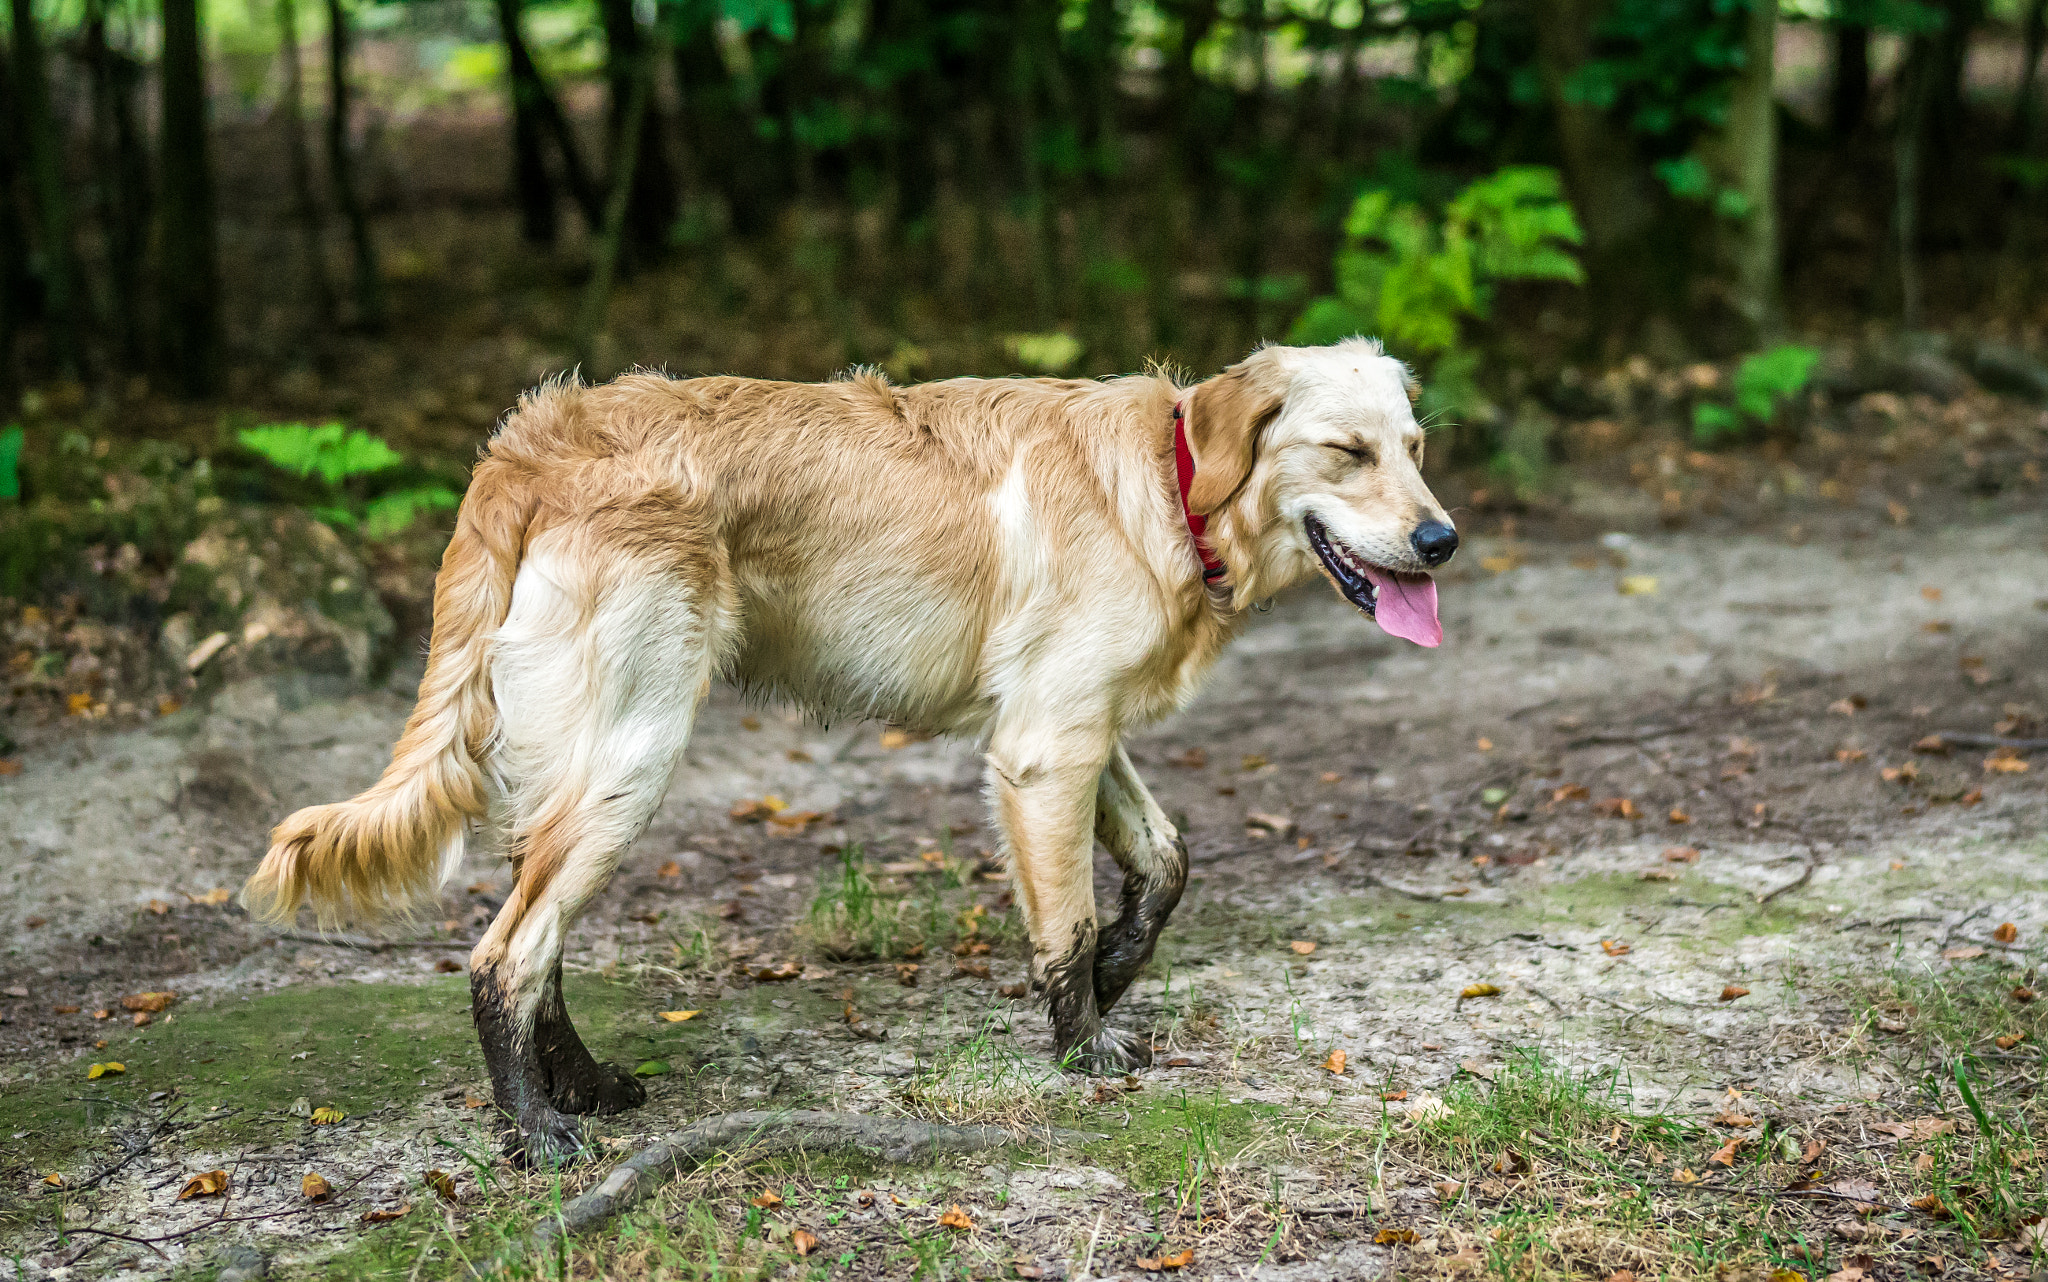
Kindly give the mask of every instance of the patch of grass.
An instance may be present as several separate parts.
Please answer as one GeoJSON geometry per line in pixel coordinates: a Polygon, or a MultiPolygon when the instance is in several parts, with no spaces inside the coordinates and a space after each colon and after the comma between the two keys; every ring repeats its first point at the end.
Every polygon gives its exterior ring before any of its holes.
{"type": "Polygon", "coordinates": [[[1042,1124],[1048,1118],[1051,1102],[1066,1091],[1068,1078],[1045,1059],[1016,1050],[1010,1039],[1011,1028],[1006,1010],[990,1010],[983,1018],[974,1036],[964,1042],[950,1042],[931,1059],[920,1061],[917,1071],[900,1095],[913,1114],[928,1120],[953,1123],[1042,1124]]]}
{"type": "Polygon", "coordinates": [[[1534,1048],[1513,1051],[1490,1082],[1471,1076],[1457,1078],[1442,1096],[1441,1107],[1419,1117],[1416,1137],[1442,1160],[1455,1167],[1501,1166],[1503,1151],[1539,1149],[1568,1152],[1613,1135],[1616,1126],[1641,1142],[1685,1143],[1695,1128],[1665,1116],[1633,1112],[1633,1099],[1618,1068],[1577,1072],[1558,1066],[1534,1048]]]}
{"type": "Polygon", "coordinates": [[[929,920],[920,923],[916,905],[905,898],[884,895],[876,886],[860,843],[848,843],[840,853],[839,864],[823,877],[801,932],[823,954],[837,960],[870,960],[921,955],[926,943],[929,920]]]}

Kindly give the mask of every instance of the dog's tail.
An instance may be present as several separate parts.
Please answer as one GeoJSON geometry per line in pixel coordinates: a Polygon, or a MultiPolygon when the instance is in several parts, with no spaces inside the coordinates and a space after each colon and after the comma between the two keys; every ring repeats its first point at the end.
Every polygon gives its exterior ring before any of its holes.
{"type": "Polygon", "coordinates": [[[430,653],[418,700],[383,776],[372,788],[347,801],[301,809],[276,827],[268,854],[241,891],[241,902],[258,920],[287,921],[308,896],[323,929],[345,919],[372,921],[406,915],[434,895],[460,862],[469,821],[484,816],[488,793],[479,763],[497,723],[486,658],[490,636],[506,618],[533,504],[488,460],[475,473],[437,579],[430,653]]]}

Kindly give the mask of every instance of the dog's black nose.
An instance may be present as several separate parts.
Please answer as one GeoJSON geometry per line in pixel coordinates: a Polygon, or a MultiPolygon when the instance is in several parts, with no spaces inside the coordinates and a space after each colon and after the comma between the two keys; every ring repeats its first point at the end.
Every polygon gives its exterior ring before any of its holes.
{"type": "Polygon", "coordinates": [[[1419,526],[1411,535],[1411,543],[1419,557],[1430,567],[1438,566],[1449,560],[1459,546],[1459,536],[1453,527],[1442,522],[1430,521],[1419,526]]]}

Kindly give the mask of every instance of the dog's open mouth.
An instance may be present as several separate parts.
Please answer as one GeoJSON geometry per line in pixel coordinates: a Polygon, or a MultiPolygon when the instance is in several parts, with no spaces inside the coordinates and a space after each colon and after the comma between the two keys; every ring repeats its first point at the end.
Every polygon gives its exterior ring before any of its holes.
{"type": "Polygon", "coordinates": [[[1438,616],[1436,585],[1428,574],[1397,572],[1364,560],[1331,536],[1326,526],[1312,514],[1305,519],[1305,532],[1324,569],[1342,596],[1375,620],[1388,633],[1429,648],[1441,644],[1442,630],[1438,616]]]}

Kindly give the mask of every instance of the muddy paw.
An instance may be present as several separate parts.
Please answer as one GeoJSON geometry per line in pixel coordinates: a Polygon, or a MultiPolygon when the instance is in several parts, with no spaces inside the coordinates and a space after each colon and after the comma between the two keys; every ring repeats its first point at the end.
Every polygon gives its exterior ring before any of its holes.
{"type": "Polygon", "coordinates": [[[559,1112],[569,1114],[614,1114],[640,1106],[646,1099],[646,1088],[627,1069],[614,1065],[593,1063],[588,1069],[556,1087],[551,1095],[551,1102],[559,1112]]]}
{"type": "Polygon", "coordinates": [[[1063,1057],[1062,1064],[1071,1071],[1097,1075],[1119,1075],[1150,1066],[1153,1056],[1149,1040],[1136,1034],[1105,1027],[1088,1040],[1077,1045],[1063,1057]]]}
{"type": "Polygon", "coordinates": [[[590,1155],[582,1127],[574,1117],[550,1109],[534,1111],[522,1118],[517,1129],[506,1136],[506,1152],[515,1165],[527,1169],[551,1169],[573,1164],[590,1155]]]}

